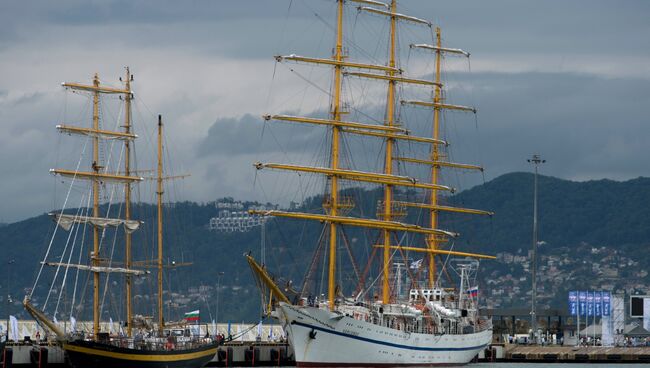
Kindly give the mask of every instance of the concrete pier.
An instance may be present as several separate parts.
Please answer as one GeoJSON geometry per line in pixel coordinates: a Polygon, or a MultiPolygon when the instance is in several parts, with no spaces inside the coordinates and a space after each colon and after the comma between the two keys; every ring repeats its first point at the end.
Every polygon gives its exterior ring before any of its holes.
{"type": "Polygon", "coordinates": [[[650,363],[650,347],[613,347],[591,346],[586,347],[568,346],[545,346],[523,345],[504,345],[504,357],[495,357],[494,361],[513,362],[578,362],[601,363],[650,363]]]}

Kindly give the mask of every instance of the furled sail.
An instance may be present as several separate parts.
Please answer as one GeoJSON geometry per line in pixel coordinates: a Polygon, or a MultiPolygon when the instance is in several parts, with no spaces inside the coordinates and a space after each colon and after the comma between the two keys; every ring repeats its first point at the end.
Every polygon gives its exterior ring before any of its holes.
{"type": "Polygon", "coordinates": [[[62,227],[64,230],[69,231],[74,223],[79,223],[83,224],[88,223],[101,228],[116,227],[122,225],[127,233],[131,233],[139,229],[141,221],[135,220],[129,220],[109,218],[104,218],[83,216],[79,216],[55,213],[50,213],[50,215],[54,217],[58,225],[62,227]]]}
{"type": "Polygon", "coordinates": [[[82,270],[94,272],[111,273],[122,273],[140,276],[150,273],[147,271],[124,268],[120,267],[91,266],[78,264],[71,264],[59,262],[41,262],[47,266],[62,267],[69,267],[76,268],[82,270]]]}

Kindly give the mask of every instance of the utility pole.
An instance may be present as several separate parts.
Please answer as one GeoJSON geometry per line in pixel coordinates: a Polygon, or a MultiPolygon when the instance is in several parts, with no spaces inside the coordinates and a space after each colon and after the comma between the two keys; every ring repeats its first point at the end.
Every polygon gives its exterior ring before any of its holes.
{"type": "Polygon", "coordinates": [[[546,162],[546,160],[541,159],[540,155],[534,154],[531,159],[526,160],[534,165],[534,187],[533,210],[533,230],[532,253],[532,290],[531,313],[531,326],[533,333],[533,343],[537,344],[537,326],[536,309],[537,287],[537,248],[538,244],[537,235],[537,210],[538,174],[538,166],[541,164],[546,162]]]}
{"type": "Polygon", "coordinates": [[[218,272],[217,277],[217,282],[216,301],[216,310],[215,317],[217,326],[218,326],[219,320],[219,300],[220,286],[221,278],[224,274],[224,272],[218,272]]]}
{"type": "Polygon", "coordinates": [[[11,296],[10,285],[11,276],[10,271],[11,265],[15,263],[15,259],[10,259],[7,263],[7,284],[6,282],[7,290],[7,316],[6,335],[5,342],[9,342],[9,334],[10,324],[11,308],[12,300],[11,296]]]}

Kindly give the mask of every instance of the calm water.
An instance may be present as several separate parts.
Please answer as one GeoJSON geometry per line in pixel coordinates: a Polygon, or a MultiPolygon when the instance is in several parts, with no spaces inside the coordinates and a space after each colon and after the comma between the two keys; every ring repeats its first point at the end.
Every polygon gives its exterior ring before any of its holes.
{"type": "Polygon", "coordinates": [[[608,363],[610,364],[602,363],[551,363],[553,364],[545,363],[479,363],[467,366],[470,367],[487,367],[494,368],[501,367],[505,368],[526,367],[536,367],[549,366],[549,368],[562,367],[569,367],[573,368],[584,367],[595,368],[602,367],[611,368],[617,366],[630,367],[642,367],[646,368],[650,365],[646,364],[608,363]]]}
{"type": "MultiPolygon", "coordinates": [[[[548,368],[564,367],[573,368],[610,368],[618,366],[626,368],[641,367],[646,368],[650,367],[650,364],[639,364],[617,363],[540,363],[525,363],[514,362],[510,363],[479,363],[467,365],[468,368],[481,368],[485,367],[494,368],[514,368],[523,367],[540,368],[544,366],[548,366],[548,368]]],[[[259,367],[262,368],[275,368],[273,367],[259,367]]]]}

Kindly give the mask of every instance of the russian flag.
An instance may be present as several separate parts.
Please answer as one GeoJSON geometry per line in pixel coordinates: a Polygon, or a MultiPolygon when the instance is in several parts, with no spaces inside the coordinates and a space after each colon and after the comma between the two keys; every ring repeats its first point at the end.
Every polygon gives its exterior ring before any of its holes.
{"type": "Polygon", "coordinates": [[[468,295],[472,297],[477,297],[478,295],[478,287],[476,286],[477,287],[473,287],[467,290],[468,295]]]}

